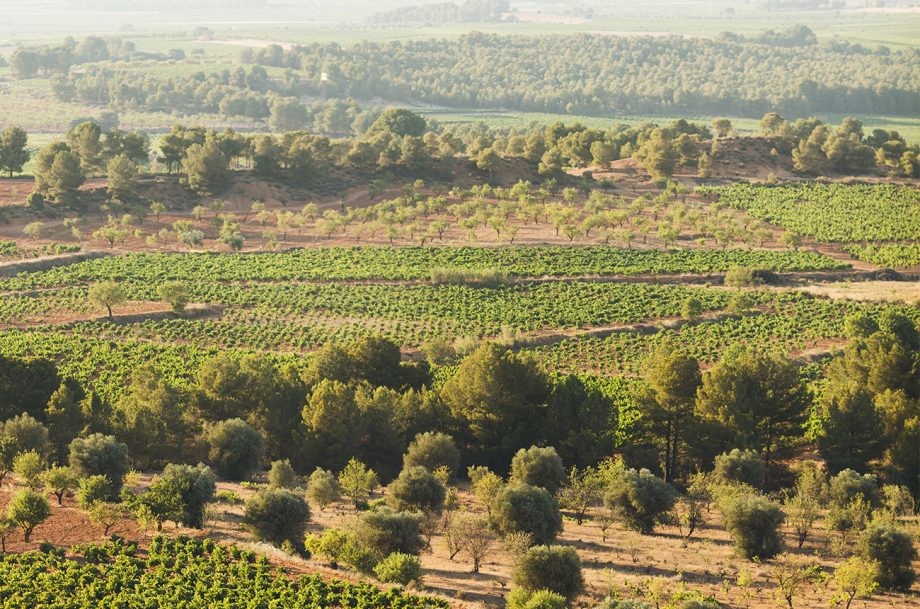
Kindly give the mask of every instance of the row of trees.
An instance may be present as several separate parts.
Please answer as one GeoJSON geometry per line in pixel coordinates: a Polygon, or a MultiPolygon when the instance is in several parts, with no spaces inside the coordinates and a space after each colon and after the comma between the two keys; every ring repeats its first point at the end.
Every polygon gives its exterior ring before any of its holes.
{"type": "Polygon", "coordinates": [[[869,135],[865,135],[862,122],[853,118],[845,118],[835,130],[816,118],[800,119],[794,122],[787,121],[777,113],[767,113],[760,122],[761,133],[774,140],[775,149],[792,155],[794,170],[807,174],[822,174],[830,170],[848,173],[862,173],[877,167],[908,177],[917,177],[920,173],[917,157],[918,150],[916,146],[910,147],[898,132],[876,129],[869,135]]]}
{"type": "Polygon", "coordinates": [[[15,50],[10,58],[10,64],[18,78],[32,78],[38,75],[47,76],[68,74],[73,66],[104,61],[137,61],[153,59],[163,60],[172,59],[184,59],[184,52],[177,49],[164,54],[140,53],[133,42],[115,38],[104,38],[97,36],[89,36],[78,43],[74,38],[68,36],[63,43],[54,46],[22,47],[15,50]]]}
{"type": "Polygon", "coordinates": [[[751,117],[775,110],[804,115],[820,112],[912,114],[919,108],[915,50],[869,52],[845,45],[821,44],[806,48],[770,46],[746,40],[669,37],[619,37],[586,34],[570,36],[528,37],[473,33],[454,39],[385,43],[364,42],[347,48],[336,44],[299,46],[287,51],[279,63],[296,71],[303,79],[300,94],[387,100],[457,107],[507,108],[516,110],[598,115],[612,113],[720,113],[751,117]]]}

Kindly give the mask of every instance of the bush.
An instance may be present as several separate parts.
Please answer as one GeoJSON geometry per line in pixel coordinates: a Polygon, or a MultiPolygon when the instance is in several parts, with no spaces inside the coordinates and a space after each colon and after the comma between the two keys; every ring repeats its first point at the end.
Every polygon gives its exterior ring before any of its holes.
{"type": "Polygon", "coordinates": [[[84,510],[90,509],[94,503],[108,501],[112,495],[112,484],[108,477],[104,475],[93,475],[78,480],[76,495],[77,506],[84,510]]]}
{"type": "Polygon", "coordinates": [[[83,477],[103,475],[108,478],[110,485],[110,492],[108,500],[113,501],[117,499],[120,493],[125,475],[130,467],[127,445],[117,441],[114,437],[96,433],[83,438],[77,438],[72,441],[69,448],[69,464],[75,476],[83,477]]]}
{"type": "Polygon", "coordinates": [[[388,507],[382,506],[375,510],[363,513],[353,522],[352,531],[355,541],[360,547],[370,551],[376,555],[378,561],[395,552],[417,555],[425,545],[420,533],[420,517],[415,514],[394,511],[388,507]]]}
{"type": "Polygon", "coordinates": [[[595,606],[594,609],[652,609],[651,605],[645,601],[632,599],[620,600],[608,597],[602,601],[599,605],[595,606]]]}
{"type": "Polygon", "coordinates": [[[215,502],[231,505],[239,505],[244,503],[238,492],[231,490],[222,490],[215,493],[215,502]]]}
{"type": "Polygon", "coordinates": [[[562,596],[569,602],[584,590],[584,584],[581,561],[574,549],[569,547],[540,545],[530,549],[521,556],[514,569],[512,579],[515,586],[527,591],[549,590],[562,596]]]}
{"type": "Polygon", "coordinates": [[[539,590],[535,592],[531,592],[521,589],[516,589],[509,594],[507,600],[506,609],[564,609],[566,605],[566,598],[548,590],[539,590]]]}
{"type": "Polygon", "coordinates": [[[726,273],[724,279],[724,285],[732,287],[747,287],[757,285],[760,283],[755,273],[754,269],[742,267],[732,267],[726,273]]]}
{"type": "Polygon", "coordinates": [[[779,505],[760,495],[745,495],[728,500],[724,507],[724,523],[733,540],[738,551],[747,559],[768,559],[779,553],[782,545],[778,530],[785,517],[779,505]]]}
{"type": "Polygon", "coordinates": [[[318,468],[310,475],[307,486],[307,497],[310,502],[314,503],[323,509],[328,505],[338,500],[341,496],[340,488],[335,476],[331,471],[318,468]]]}
{"type": "Polygon", "coordinates": [[[904,591],[908,590],[916,579],[916,574],[912,567],[912,561],[916,559],[917,552],[909,535],[892,523],[884,522],[872,522],[860,536],[857,548],[858,554],[867,561],[875,561],[878,565],[876,580],[880,587],[884,588],[904,591]]]}
{"type": "Polygon", "coordinates": [[[416,466],[402,471],[397,478],[389,485],[389,498],[394,508],[398,511],[420,511],[428,513],[440,511],[444,504],[446,493],[446,488],[429,470],[421,466],[416,466]]]}
{"type": "Polygon", "coordinates": [[[647,470],[624,469],[612,482],[604,499],[606,506],[615,512],[627,527],[644,534],[652,533],[656,524],[675,506],[676,493],[671,485],[655,476],[647,470]]]}
{"type": "Polygon", "coordinates": [[[845,469],[830,479],[829,488],[830,501],[836,506],[846,506],[860,495],[866,503],[873,506],[878,504],[878,486],[876,477],[871,474],[862,475],[851,469],[845,469]]]}
{"type": "Polygon", "coordinates": [[[408,469],[417,466],[422,466],[433,472],[437,467],[444,466],[448,468],[451,477],[456,474],[460,461],[460,453],[453,439],[448,434],[433,432],[426,432],[417,435],[408,448],[403,459],[404,468],[408,469]]]}
{"type": "Polygon", "coordinates": [[[220,422],[211,427],[207,434],[207,442],[209,446],[208,458],[217,473],[228,480],[241,481],[249,478],[260,467],[262,452],[262,441],[260,433],[239,418],[235,418],[220,422]]]}
{"type": "Polygon", "coordinates": [[[286,541],[297,544],[302,542],[309,517],[309,508],[307,503],[301,496],[287,489],[270,489],[257,494],[245,502],[244,523],[259,539],[278,545],[286,541]]]}
{"type": "Polygon", "coordinates": [[[528,449],[521,449],[514,455],[511,465],[511,481],[517,482],[546,489],[550,494],[555,494],[566,480],[566,473],[561,459],[554,448],[550,447],[543,448],[534,446],[528,449]]]}
{"type": "Polygon", "coordinates": [[[269,488],[294,488],[297,484],[298,478],[296,473],[291,465],[289,460],[285,459],[272,462],[268,475],[269,488]]]}
{"type": "Polygon", "coordinates": [[[312,555],[324,557],[336,568],[339,563],[348,564],[363,574],[371,574],[379,559],[371,550],[359,546],[352,534],[338,529],[328,528],[320,535],[308,535],[305,541],[306,548],[312,555]]]}
{"type": "Polygon", "coordinates": [[[421,582],[422,573],[420,560],[417,556],[396,552],[389,555],[374,567],[374,572],[377,578],[382,582],[399,584],[405,586],[412,582],[421,582]]]}
{"type": "Polygon", "coordinates": [[[721,482],[738,482],[757,487],[762,486],[766,471],[762,458],[755,450],[740,450],[736,448],[727,453],[719,454],[714,461],[714,474],[721,482]]]}
{"type": "Polygon", "coordinates": [[[511,533],[526,533],[532,535],[532,542],[538,544],[551,543],[562,530],[562,519],[557,500],[545,489],[522,484],[516,484],[502,487],[489,505],[490,524],[495,531],[503,537],[511,533]]]}

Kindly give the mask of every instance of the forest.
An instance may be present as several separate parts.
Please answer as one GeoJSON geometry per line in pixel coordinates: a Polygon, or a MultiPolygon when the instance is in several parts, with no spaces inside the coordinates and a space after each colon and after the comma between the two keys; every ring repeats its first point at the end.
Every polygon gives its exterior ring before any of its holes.
{"type": "MultiPolygon", "coordinates": [[[[772,110],[802,117],[821,112],[915,116],[920,112],[918,61],[916,49],[892,50],[842,42],[818,42],[797,30],[756,41],[730,36],[713,39],[674,37],[620,37],[590,34],[530,37],[474,33],[457,38],[388,43],[366,42],[349,46],[336,44],[297,46],[286,52],[277,44],[261,50],[243,49],[242,61],[289,69],[281,79],[269,79],[264,72],[227,71],[217,84],[236,87],[240,94],[259,97],[263,108],[268,106],[263,94],[270,89],[281,95],[365,100],[382,99],[395,104],[424,104],[458,108],[491,108],[589,115],[630,114],[691,115],[695,113],[758,117],[772,110]]],[[[156,105],[151,96],[160,89],[159,104],[188,110],[182,98],[163,98],[161,93],[176,89],[192,91],[200,84],[208,85],[206,74],[164,79],[102,63],[114,55],[99,53],[91,70],[68,71],[74,61],[87,60],[72,43],[63,47],[17,51],[10,60],[20,77],[56,72],[55,93],[63,99],[79,98],[96,103],[156,105]]]]}

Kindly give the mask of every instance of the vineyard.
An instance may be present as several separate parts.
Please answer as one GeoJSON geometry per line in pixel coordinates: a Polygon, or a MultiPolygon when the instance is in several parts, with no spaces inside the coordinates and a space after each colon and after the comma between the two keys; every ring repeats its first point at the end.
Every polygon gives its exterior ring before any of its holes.
{"type": "Polygon", "coordinates": [[[739,184],[712,190],[719,195],[721,201],[735,208],[744,209],[757,218],[780,225],[801,235],[812,236],[823,242],[838,242],[920,240],[920,191],[913,187],[893,185],[833,184],[811,183],[773,187],[739,184]]]}
{"type": "Polygon", "coordinates": [[[369,584],[325,580],[314,575],[293,579],[254,552],[218,545],[210,540],[171,539],[157,535],[143,556],[138,556],[136,545],[113,541],[100,545],[74,547],[86,560],[67,558],[62,550],[4,555],[0,560],[0,605],[8,609],[127,607],[205,609],[221,607],[276,607],[297,608],[348,607],[354,609],[446,609],[451,605],[442,600],[404,594],[397,589],[386,591],[369,584]]]}
{"type": "Polygon", "coordinates": [[[14,241],[0,241],[0,261],[36,258],[41,256],[56,255],[80,251],[81,246],[76,244],[62,244],[58,243],[38,245],[33,247],[24,247],[18,244],[14,241]]]}
{"type": "MultiPolygon", "coordinates": [[[[85,287],[66,287],[0,297],[0,320],[13,326],[0,333],[0,354],[46,357],[60,363],[62,374],[78,379],[106,397],[119,396],[131,371],[144,362],[152,362],[173,386],[186,389],[202,363],[220,351],[261,352],[278,361],[304,362],[312,351],[331,341],[339,345],[364,336],[384,336],[412,353],[432,340],[469,341],[499,337],[526,348],[547,335],[549,342],[533,349],[548,370],[602,375],[636,374],[643,357],[661,340],[674,336],[695,356],[710,364],[733,342],[764,344],[790,352],[803,351],[818,345],[839,342],[844,335],[843,318],[857,311],[878,317],[885,308],[897,307],[913,318],[920,318],[915,308],[814,298],[798,292],[748,291],[741,311],[733,303],[736,293],[717,287],[578,281],[551,281],[510,284],[494,288],[457,285],[398,284],[200,283],[190,286],[193,297],[219,310],[216,318],[190,319],[167,314],[110,322],[87,302],[85,287]],[[685,306],[693,300],[703,318],[691,323],[680,320],[685,306]],[[41,321],[45,316],[97,316],[63,325],[41,321]],[[606,337],[588,335],[599,328],[606,337]]],[[[156,299],[154,284],[126,283],[131,299],[156,299]]]]}
{"type": "Polygon", "coordinates": [[[846,247],[844,251],[857,258],[878,265],[888,267],[903,267],[920,265],[920,243],[910,243],[912,244],[852,245],[846,247]]]}
{"type": "MultiPolygon", "coordinates": [[[[729,346],[740,344],[776,349],[788,353],[805,352],[811,348],[844,343],[844,320],[847,315],[857,313],[878,316],[886,305],[843,302],[812,298],[796,293],[789,293],[760,308],[741,315],[733,315],[723,319],[684,325],[677,330],[663,329],[652,334],[619,332],[603,338],[586,337],[567,340],[550,347],[539,348],[534,351],[546,368],[565,372],[590,373],[604,376],[638,374],[644,358],[663,340],[673,340],[689,353],[704,363],[713,364],[729,346]]],[[[898,312],[920,322],[920,311],[915,307],[902,306],[898,312]]]]}
{"type": "Polygon", "coordinates": [[[123,256],[99,258],[0,281],[0,291],[27,290],[105,280],[123,280],[151,284],[172,280],[196,281],[206,277],[210,282],[344,280],[429,280],[434,269],[484,270],[497,268],[517,277],[666,274],[723,272],[736,266],[769,268],[778,272],[843,269],[848,265],[817,253],[734,250],[675,250],[665,251],[592,247],[518,247],[492,248],[462,247],[351,247],[347,248],[307,248],[275,253],[220,254],[214,253],[175,254],[128,254],[123,256]]]}

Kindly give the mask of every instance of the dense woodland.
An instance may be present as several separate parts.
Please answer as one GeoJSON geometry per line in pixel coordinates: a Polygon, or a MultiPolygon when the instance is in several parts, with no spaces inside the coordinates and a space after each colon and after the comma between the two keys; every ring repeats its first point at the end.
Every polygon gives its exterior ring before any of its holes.
{"type": "MultiPolygon", "coordinates": [[[[21,77],[56,73],[55,91],[59,97],[122,107],[129,105],[185,111],[217,108],[232,86],[238,95],[256,98],[263,113],[270,103],[264,96],[269,90],[281,96],[380,99],[399,104],[426,104],[464,108],[493,108],[602,116],[613,113],[665,114],[694,113],[757,116],[773,111],[802,116],[820,112],[916,115],[920,108],[917,50],[871,49],[843,42],[817,43],[805,27],[750,39],[728,36],[713,40],[676,37],[617,37],[598,35],[532,37],[471,34],[456,39],[385,43],[364,42],[348,48],[337,44],[299,46],[287,52],[277,45],[261,50],[244,49],[241,61],[289,69],[281,79],[269,79],[263,70],[184,77],[155,77],[98,62],[121,58],[148,59],[122,43],[94,38],[53,47],[18,50],[10,62],[21,77]],[[91,68],[70,72],[70,66],[95,61],[91,68]]],[[[241,114],[260,114],[251,109],[241,114]]],[[[168,56],[181,60],[178,52],[168,56]]]]}
{"type": "Polygon", "coordinates": [[[504,13],[508,11],[510,7],[508,0],[466,0],[460,4],[449,2],[430,3],[397,8],[376,13],[369,18],[371,23],[394,24],[436,24],[490,22],[500,21],[504,13]]]}

